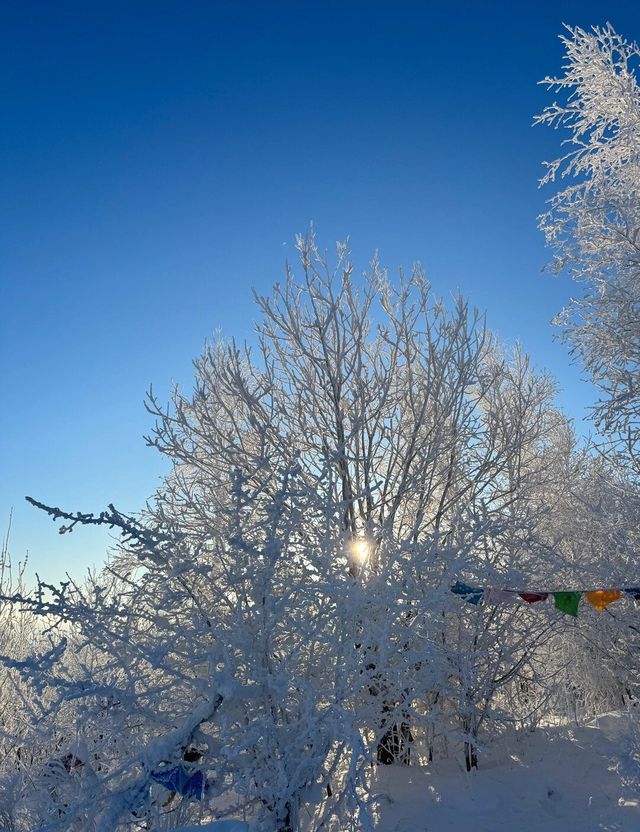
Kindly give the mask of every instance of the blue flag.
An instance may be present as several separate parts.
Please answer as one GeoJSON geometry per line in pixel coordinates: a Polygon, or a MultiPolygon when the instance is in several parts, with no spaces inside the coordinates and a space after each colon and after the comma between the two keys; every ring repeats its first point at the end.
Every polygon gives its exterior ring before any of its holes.
{"type": "Polygon", "coordinates": [[[183,765],[178,765],[174,767],[162,769],[152,772],[151,776],[153,780],[163,786],[168,790],[176,792],[184,797],[189,798],[201,799],[207,790],[208,785],[202,771],[197,771],[190,773],[183,765]]]}
{"type": "Polygon", "coordinates": [[[464,597],[466,601],[474,605],[478,605],[483,596],[483,589],[481,588],[469,586],[457,580],[451,587],[451,590],[454,594],[459,595],[464,597]]]}

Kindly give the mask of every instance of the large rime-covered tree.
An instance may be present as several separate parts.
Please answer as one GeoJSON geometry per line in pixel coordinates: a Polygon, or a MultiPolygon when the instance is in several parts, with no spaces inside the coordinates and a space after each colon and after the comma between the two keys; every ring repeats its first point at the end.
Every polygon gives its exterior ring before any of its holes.
{"type": "Polygon", "coordinates": [[[589,31],[571,27],[562,39],[566,50],[564,75],[546,78],[544,82],[562,94],[562,100],[547,107],[536,122],[567,129],[566,154],[548,164],[543,183],[555,181],[558,176],[573,178],[573,183],[557,191],[550,201],[549,211],[542,216],[541,227],[555,252],[553,266],[558,272],[566,268],[580,287],[580,293],[557,318],[572,349],[581,360],[602,395],[594,411],[597,427],[603,435],[610,458],[640,477],[640,87],[636,76],[640,52],[636,44],[625,40],[609,25],[589,31]]]}
{"type": "MultiPolygon", "coordinates": [[[[574,474],[572,487],[553,501],[555,547],[565,552],[569,571],[576,570],[620,585],[635,580],[639,500],[640,454],[640,88],[637,77],[640,53],[637,45],[624,39],[609,25],[588,31],[569,27],[562,40],[565,48],[564,74],[542,81],[561,95],[535,121],[567,131],[564,155],[547,164],[543,185],[570,177],[571,183],[558,187],[540,224],[554,253],[553,271],[567,270],[579,287],[579,293],[557,317],[563,336],[599,391],[599,399],[593,410],[602,459],[594,459],[588,454],[573,455],[574,474]]],[[[586,616],[560,644],[552,639],[549,657],[540,654],[557,679],[555,710],[564,700],[564,706],[589,715],[638,699],[636,652],[637,627],[622,605],[595,626],[586,616]]]]}
{"type": "Polygon", "coordinates": [[[126,538],[106,570],[88,586],[69,585],[20,602],[52,624],[50,649],[42,656],[5,661],[32,688],[38,715],[30,739],[37,765],[28,782],[51,773],[47,760],[78,732],[91,754],[93,776],[74,780],[76,791],[61,798],[62,786],[42,790],[30,812],[53,829],[83,827],[101,832],[156,822],[167,802],[154,777],[168,767],[183,766],[193,744],[202,754],[199,770],[208,777],[203,801],[183,801],[170,817],[190,820],[207,805],[208,814],[234,813],[229,801],[278,832],[297,829],[303,806],[314,829],[338,815],[342,828],[370,828],[369,764],[429,759],[447,750],[464,754],[468,768],[477,764],[477,739],[505,720],[504,703],[514,685],[540,683],[535,651],[548,643],[559,620],[518,606],[468,604],[448,591],[456,579],[496,586],[548,585],[566,565],[567,544],[553,532],[561,524],[551,508],[549,494],[564,495],[572,484],[572,451],[568,422],[553,406],[554,384],[518,350],[508,353],[487,330],[481,317],[459,297],[449,309],[434,296],[420,268],[393,284],[375,260],[366,274],[355,276],[344,245],[332,266],[311,237],[298,238],[299,263],[269,297],[256,297],[260,315],[254,348],[219,341],[196,359],[194,391],[176,392],[166,408],[150,394],[148,406],[157,423],[149,439],[173,464],[140,524],[111,509],[98,518],[48,510],[71,526],[99,521],[119,528],[126,538]]]}
{"type": "MultiPolygon", "coordinates": [[[[366,707],[380,710],[370,724],[379,727],[378,760],[407,756],[399,738],[408,736],[407,718],[416,689],[406,680],[414,671],[405,651],[404,672],[381,670],[382,634],[395,626],[400,601],[406,605],[398,623],[434,613],[433,593],[459,570],[505,578],[516,562],[536,560],[536,518],[531,516],[530,492],[547,477],[544,451],[560,418],[551,405],[553,386],[548,378],[533,373],[523,355],[507,359],[478,316],[460,298],[450,313],[433,295],[420,269],[394,288],[375,261],[357,290],[344,247],[338,247],[338,262],[331,269],[311,238],[299,240],[301,276],[290,270],[271,298],[257,298],[262,315],[256,356],[232,343],[207,350],[197,362],[195,395],[176,394],[169,412],[152,401],[151,410],[160,419],[153,442],[176,462],[173,473],[157,497],[155,520],[177,522],[194,547],[206,549],[208,536],[224,514],[233,511],[231,478],[260,494],[243,512],[268,510],[273,500],[276,467],[294,459],[297,475],[314,498],[298,530],[303,565],[305,550],[324,539],[347,558],[350,576],[359,581],[373,581],[380,639],[362,647],[362,663],[373,679],[369,687],[376,694],[366,707]],[[360,538],[368,549],[367,564],[356,563],[360,538]]],[[[487,669],[482,687],[471,681],[466,640],[478,645],[477,635],[461,627],[444,641],[457,654],[448,663],[464,659],[455,695],[468,684],[464,723],[476,731],[475,698],[493,690],[490,672],[503,676],[502,655],[487,669]]],[[[442,683],[428,683],[433,692],[442,683]]]]}

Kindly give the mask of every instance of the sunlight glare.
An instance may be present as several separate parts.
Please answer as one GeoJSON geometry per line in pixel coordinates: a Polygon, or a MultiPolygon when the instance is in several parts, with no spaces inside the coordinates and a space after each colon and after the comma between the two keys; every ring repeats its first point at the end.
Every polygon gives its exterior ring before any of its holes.
{"type": "Polygon", "coordinates": [[[364,538],[357,538],[351,542],[350,547],[351,554],[355,561],[360,565],[364,564],[368,557],[370,552],[370,542],[364,538]]]}

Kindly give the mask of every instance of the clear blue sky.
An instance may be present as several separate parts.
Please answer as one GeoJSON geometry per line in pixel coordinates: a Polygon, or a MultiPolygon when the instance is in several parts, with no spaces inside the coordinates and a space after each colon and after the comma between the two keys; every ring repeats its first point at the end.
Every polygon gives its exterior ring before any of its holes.
{"type": "Polygon", "coordinates": [[[610,20],[623,35],[640,38],[640,4],[632,2],[361,2],[41,3],[4,1],[0,57],[3,106],[0,292],[1,406],[0,411],[0,530],[14,508],[11,552],[16,560],[30,552],[31,569],[52,580],[102,562],[107,538],[87,529],[59,538],[53,523],[23,502],[25,493],[70,509],[99,511],[109,502],[134,512],[153,491],[165,466],[141,438],[152,426],[141,402],[150,382],[165,396],[172,381],[191,385],[191,361],[218,326],[226,335],[249,336],[254,318],[251,287],[264,292],[280,277],[295,234],[313,221],[322,244],[350,235],[354,256],[362,268],[376,247],[391,270],[421,260],[440,295],[459,289],[487,312],[490,325],[509,341],[520,339],[539,365],[548,367],[561,383],[560,403],[578,421],[593,395],[554,338],[548,321],[572,292],[571,284],[539,273],[548,256],[535,223],[546,196],[536,188],[542,160],[557,155],[560,134],[531,126],[532,118],[549,99],[537,80],[559,69],[562,53],[558,37],[563,21],[586,26],[610,20]]]}

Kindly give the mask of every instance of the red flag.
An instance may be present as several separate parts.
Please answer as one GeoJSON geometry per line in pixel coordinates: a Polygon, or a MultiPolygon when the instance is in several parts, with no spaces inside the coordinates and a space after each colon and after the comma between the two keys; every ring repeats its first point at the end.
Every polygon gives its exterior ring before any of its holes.
{"type": "Polygon", "coordinates": [[[548,593],[538,593],[522,592],[518,594],[522,599],[528,603],[535,603],[539,601],[545,601],[548,597],[548,593]]]}

